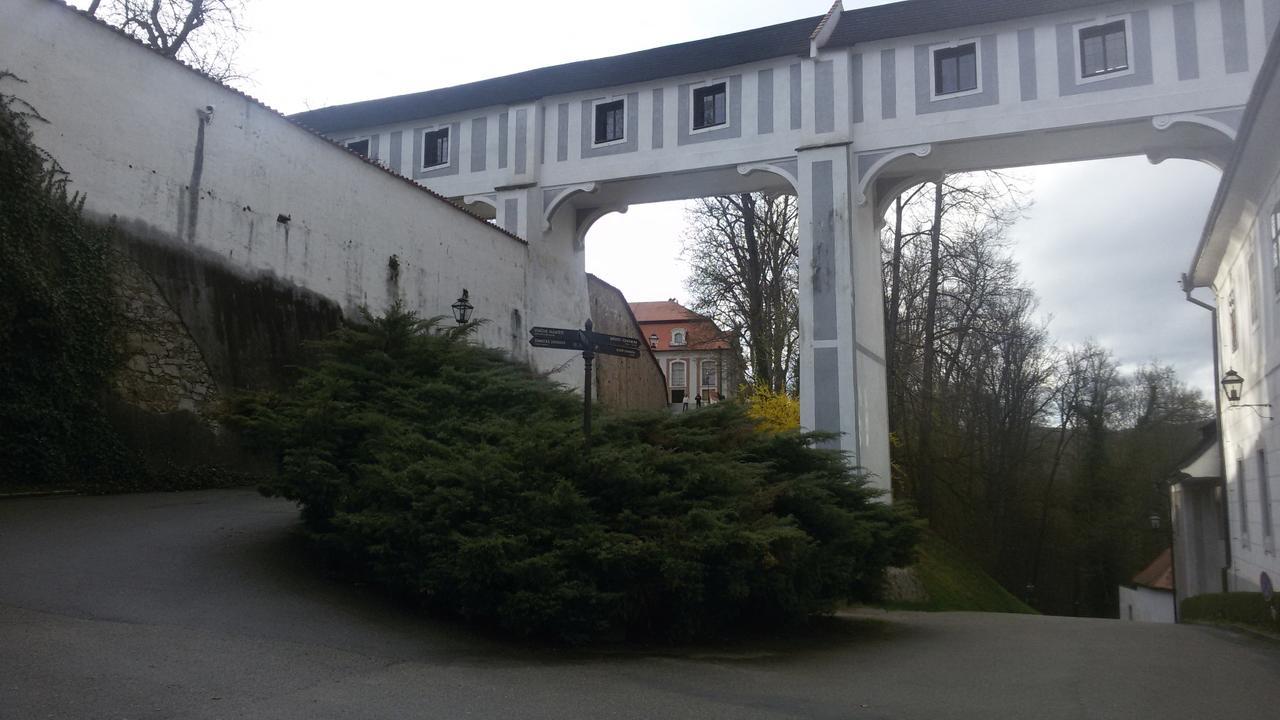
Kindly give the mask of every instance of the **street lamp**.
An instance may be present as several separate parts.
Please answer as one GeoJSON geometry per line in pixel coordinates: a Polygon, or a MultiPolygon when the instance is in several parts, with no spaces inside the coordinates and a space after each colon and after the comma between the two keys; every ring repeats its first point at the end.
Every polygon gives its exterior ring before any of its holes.
{"type": "Polygon", "coordinates": [[[1228,401],[1234,405],[1240,402],[1241,396],[1241,390],[1244,382],[1242,377],[1233,369],[1229,369],[1220,381],[1228,401]]]}
{"type": "Polygon", "coordinates": [[[656,350],[658,343],[658,336],[655,334],[651,334],[648,339],[651,348],[656,350]]]}
{"type": "Polygon", "coordinates": [[[1270,403],[1258,404],[1241,404],[1243,379],[1234,369],[1229,369],[1220,382],[1231,408],[1249,408],[1254,409],[1255,414],[1264,419],[1271,420],[1272,418],[1259,412],[1257,408],[1271,408],[1270,403]]]}
{"type": "Polygon", "coordinates": [[[452,306],[453,315],[457,324],[462,325],[469,322],[474,307],[469,301],[469,294],[468,290],[464,288],[462,294],[452,306]]]}

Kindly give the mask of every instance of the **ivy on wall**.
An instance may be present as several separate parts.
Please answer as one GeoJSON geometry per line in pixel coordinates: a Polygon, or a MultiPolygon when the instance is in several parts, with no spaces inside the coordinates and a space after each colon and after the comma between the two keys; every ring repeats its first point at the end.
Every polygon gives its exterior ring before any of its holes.
{"type": "MultiPolygon", "coordinates": [[[[43,121],[34,108],[0,89],[0,439],[0,489],[79,485],[85,477],[111,483],[132,472],[132,463],[106,420],[103,404],[117,362],[112,284],[112,230],[88,224],[82,216],[82,199],[68,193],[66,175],[55,160],[34,145],[30,123],[43,121]]],[[[0,82],[10,86],[22,81],[0,70],[0,82]]]]}

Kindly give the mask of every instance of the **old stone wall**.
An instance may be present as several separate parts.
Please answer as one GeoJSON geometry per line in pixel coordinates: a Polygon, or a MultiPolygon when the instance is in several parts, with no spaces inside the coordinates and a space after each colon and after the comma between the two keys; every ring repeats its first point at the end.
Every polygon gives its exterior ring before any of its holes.
{"type": "Polygon", "coordinates": [[[596,332],[635,338],[641,341],[641,358],[633,359],[601,355],[596,362],[595,389],[597,401],[609,408],[620,410],[649,410],[667,408],[667,388],[664,374],[650,350],[624,296],[618,289],[589,273],[588,284],[592,318],[596,332]]]}
{"type": "Polygon", "coordinates": [[[200,348],[193,339],[184,322],[170,306],[151,277],[136,263],[122,253],[117,256],[115,264],[117,302],[122,330],[121,351],[125,359],[116,377],[115,390],[120,400],[137,409],[158,414],[188,412],[207,423],[212,423],[212,406],[218,396],[217,388],[200,348]]]}
{"type": "Polygon", "coordinates": [[[166,471],[207,466],[250,471],[270,470],[270,461],[243,450],[235,433],[226,431],[217,421],[221,402],[238,391],[283,387],[304,359],[306,341],[320,339],[340,324],[343,313],[336,303],[272,277],[246,275],[217,256],[195,248],[156,242],[121,233],[114,268],[122,360],[107,407],[110,420],[123,439],[154,469],[166,471]]]}

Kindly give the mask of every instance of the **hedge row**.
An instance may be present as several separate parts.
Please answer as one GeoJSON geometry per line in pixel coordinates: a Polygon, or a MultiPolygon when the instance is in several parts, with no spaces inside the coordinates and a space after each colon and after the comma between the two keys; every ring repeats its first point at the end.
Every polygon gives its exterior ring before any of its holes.
{"type": "Polygon", "coordinates": [[[1259,592],[1236,592],[1203,595],[1185,599],[1181,606],[1181,619],[1190,622],[1221,622],[1251,626],[1275,633],[1280,633],[1280,595],[1274,596],[1268,603],[1259,592]]]}

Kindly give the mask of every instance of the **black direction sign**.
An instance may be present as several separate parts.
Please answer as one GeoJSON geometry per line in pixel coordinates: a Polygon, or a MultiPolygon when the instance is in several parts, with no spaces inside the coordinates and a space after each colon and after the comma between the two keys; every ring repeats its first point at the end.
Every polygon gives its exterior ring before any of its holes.
{"type": "Polygon", "coordinates": [[[530,331],[531,336],[536,339],[566,339],[573,338],[581,343],[581,330],[563,328],[533,327],[530,331]]]}
{"type": "Polygon", "coordinates": [[[620,348],[638,349],[640,345],[640,341],[634,338],[591,332],[590,335],[593,345],[598,347],[605,346],[612,346],[620,348]]]}
{"type": "Polygon", "coordinates": [[[530,345],[534,347],[574,350],[585,350],[586,348],[580,337],[574,338],[553,338],[535,337],[530,340],[530,345]]]}
{"type": "Polygon", "coordinates": [[[631,358],[640,358],[640,353],[639,349],[618,347],[610,345],[597,345],[594,349],[595,353],[631,358]]]}

